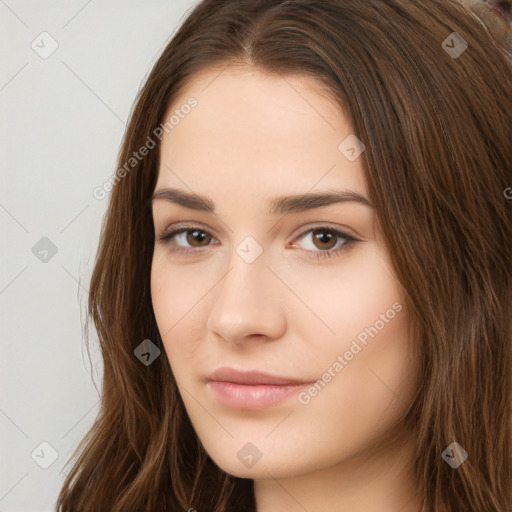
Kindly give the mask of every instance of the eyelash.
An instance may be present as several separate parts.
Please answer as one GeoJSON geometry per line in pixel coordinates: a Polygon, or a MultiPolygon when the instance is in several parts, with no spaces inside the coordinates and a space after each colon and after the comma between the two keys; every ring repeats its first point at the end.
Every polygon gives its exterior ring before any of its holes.
{"type": "MultiPolygon", "coordinates": [[[[297,240],[301,240],[308,234],[315,231],[324,231],[334,235],[335,236],[340,239],[344,239],[345,241],[341,247],[337,249],[322,250],[316,251],[306,251],[309,252],[313,252],[317,259],[328,257],[339,256],[359,240],[347,234],[333,228],[326,226],[317,226],[319,227],[312,228],[304,232],[297,237],[297,240]]],[[[195,231],[205,234],[214,238],[210,233],[195,226],[184,226],[168,232],[164,232],[159,238],[160,241],[169,242],[177,235],[184,232],[195,231]]],[[[188,254],[196,252],[204,248],[180,248],[172,250],[176,252],[188,254]]]]}

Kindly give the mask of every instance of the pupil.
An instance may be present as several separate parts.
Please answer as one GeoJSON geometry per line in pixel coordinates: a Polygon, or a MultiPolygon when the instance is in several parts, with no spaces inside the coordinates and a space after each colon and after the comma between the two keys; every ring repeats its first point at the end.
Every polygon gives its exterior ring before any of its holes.
{"type": "Polygon", "coordinates": [[[191,231],[190,233],[192,237],[193,242],[198,242],[200,243],[206,238],[204,232],[196,230],[195,231],[191,231]]]}
{"type": "Polygon", "coordinates": [[[322,231],[317,231],[315,234],[316,239],[322,243],[323,244],[328,244],[333,238],[333,237],[332,233],[330,233],[324,230],[320,230],[322,231]]]}

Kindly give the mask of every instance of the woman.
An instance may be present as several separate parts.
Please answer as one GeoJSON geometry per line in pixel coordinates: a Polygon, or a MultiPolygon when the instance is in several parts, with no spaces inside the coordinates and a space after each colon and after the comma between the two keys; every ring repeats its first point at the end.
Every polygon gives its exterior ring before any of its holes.
{"type": "Polygon", "coordinates": [[[456,1],[350,0],[204,0],[193,9],[154,67],[139,96],[122,147],[90,289],[89,312],[99,336],[104,362],[102,405],[97,420],[81,444],[58,501],[58,511],[227,511],[458,512],[510,512],[512,471],[511,418],[512,205],[505,192],[512,184],[512,63],[503,46],[469,8],[456,1]]]}

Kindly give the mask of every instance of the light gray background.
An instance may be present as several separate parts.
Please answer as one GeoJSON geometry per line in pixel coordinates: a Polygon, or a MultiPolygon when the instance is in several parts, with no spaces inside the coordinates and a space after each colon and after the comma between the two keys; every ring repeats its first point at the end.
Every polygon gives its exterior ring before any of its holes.
{"type": "Polygon", "coordinates": [[[0,141],[1,182],[0,195],[1,262],[0,267],[1,354],[0,435],[0,512],[52,511],[64,477],[63,466],[93,422],[98,409],[102,370],[97,350],[92,351],[92,369],[82,339],[87,292],[108,197],[100,201],[91,195],[94,188],[103,184],[116,169],[117,156],[128,117],[136,95],[153,64],[187,13],[199,0],[128,1],[124,0],[62,0],[58,1],[22,0],[0,0],[0,141]],[[44,236],[58,248],[55,256],[38,246],[38,257],[32,249],[44,236]],[[52,461],[52,449],[41,442],[49,443],[59,455],[47,469],[40,467],[52,461]],[[43,59],[54,44],[59,43],[55,52],[43,59]]]}

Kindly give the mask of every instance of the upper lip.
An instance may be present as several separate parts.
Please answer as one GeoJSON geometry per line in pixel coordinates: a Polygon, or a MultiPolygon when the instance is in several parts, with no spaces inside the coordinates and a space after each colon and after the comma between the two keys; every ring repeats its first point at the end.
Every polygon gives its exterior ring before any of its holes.
{"type": "Polygon", "coordinates": [[[269,374],[254,370],[247,371],[243,371],[228,367],[222,367],[215,370],[207,376],[206,380],[208,381],[227,382],[236,384],[249,385],[301,385],[310,382],[304,380],[280,376],[269,374]]]}

